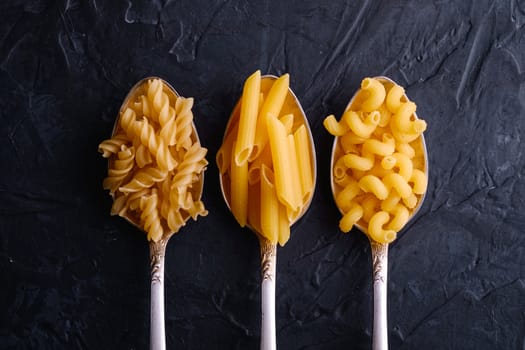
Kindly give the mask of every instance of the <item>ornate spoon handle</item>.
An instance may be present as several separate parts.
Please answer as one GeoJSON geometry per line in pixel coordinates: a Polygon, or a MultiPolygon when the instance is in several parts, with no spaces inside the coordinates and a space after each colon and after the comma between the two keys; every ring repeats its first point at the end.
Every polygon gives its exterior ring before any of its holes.
{"type": "Polygon", "coordinates": [[[387,283],[388,261],[388,244],[382,244],[371,241],[371,248],[373,268],[374,309],[373,328],[373,341],[372,346],[373,350],[388,350],[387,312],[387,283]]]}
{"type": "Polygon", "coordinates": [[[260,348],[262,350],[276,350],[276,334],[275,311],[275,292],[276,270],[276,246],[264,238],[260,238],[261,263],[262,281],[261,289],[262,299],[261,343],[260,348]]]}
{"type": "Polygon", "coordinates": [[[164,310],[165,306],[164,301],[164,265],[167,240],[162,239],[158,242],[150,242],[151,276],[151,303],[150,326],[150,350],[166,350],[165,325],[164,310]]]}

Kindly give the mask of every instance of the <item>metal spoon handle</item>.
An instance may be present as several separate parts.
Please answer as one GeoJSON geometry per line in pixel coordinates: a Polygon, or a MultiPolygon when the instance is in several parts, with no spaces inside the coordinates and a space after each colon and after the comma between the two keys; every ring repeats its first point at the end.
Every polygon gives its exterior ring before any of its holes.
{"type": "Polygon", "coordinates": [[[164,298],[164,264],[167,241],[162,239],[158,242],[150,242],[151,275],[151,303],[150,326],[150,350],[166,350],[165,326],[164,309],[165,309],[164,298]]]}
{"type": "Polygon", "coordinates": [[[373,242],[371,242],[371,248],[373,268],[374,309],[373,328],[373,339],[372,346],[373,350],[388,350],[388,345],[387,311],[387,283],[388,261],[388,244],[384,244],[373,242]]]}
{"type": "Polygon", "coordinates": [[[276,272],[276,245],[261,237],[260,241],[261,261],[262,282],[261,287],[262,301],[261,305],[262,309],[261,330],[261,339],[260,350],[276,350],[276,333],[275,310],[275,294],[276,272]]]}

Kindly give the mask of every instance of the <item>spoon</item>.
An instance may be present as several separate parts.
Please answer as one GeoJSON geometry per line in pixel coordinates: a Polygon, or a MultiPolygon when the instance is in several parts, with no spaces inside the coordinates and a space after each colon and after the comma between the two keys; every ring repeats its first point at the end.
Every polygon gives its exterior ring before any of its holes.
{"type": "MultiPolygon", "coordinates": [[[[362,232],[368,236],[370,242],[371,248],[373,272],[374,306],[373,333],[372,346],[373,350],[388,350],[387,310],[387,283],[388,261],[388,243],[379,243],[373,240],[368,234],[367,226],[360,221],[354,225],[362,232]]],[[[339,156],[343,153],[339,142],[339,137],[335,137],[332,149],[330,172],[332,195],[336,198],[336,188],[335,179],[333,171],[335,163],[339,156]]],[[[422,133],[415,141],[420,143],[420,148],[422,152],[424,164],[424,172],[428,175],[428,156],[424,137],[422,133]]],[[[424,200],[425,194],[423,194],[419,200],[410,217],[409,222],[415,216],[421,207],[424,200]]],[[[383,76],[379,76],[374,78],[388,85],[397,84],[392,80],[383,76]]],[[[345,110],[350,108],[359,91],[352,97],[345,110]]],[[[406,94],[401,98],[408,101],[406,94]]],[[[344,212],[339,208],[342,214],[344,212]]]]}
{"type": "MultiPolygon", "coordinates": [[[[149,241],[150,253],[151,277],[151,298],[150,321],[150,350],[166,350],[165,323],[164,311],[165,309],[164,294],[164,268],[166,247],[169,240],[175,232],[169,232],[164,234],[159,241],[149,241]]],[[[119,121],[122,114],[133,98],[139,94],[146,82],[152,79],[156,79],[161,80],[165,87],[164,92],[168,94],[171,102],[180,96],[174,88],[167,82],[157,77],[148,77],[141,80],[132,87],[121,106],[119,115],[116,119],[112,133],[112,137],[116,135],[120,130],[119,121]]],[[[189,190],[196,200],[200,200],[203,191],[204,177],[204,170],[198,174],[196,181],[189,190]]],[[[141,226],[139,217],[132,215],[128,211],[122,217],[130,223],[142,231],[145,231],[141,226]]],[[[190,137],[193,143],[200,142],[195,125],[192,120],[192,131],[190,137]]],[[[184,213],[183,220],[187,221],[189,214],[184,213]]],[[[115,194],[111,194],[113,198],[115,194]]]]}
{"type": "MultiPolygon", "coordinates": [[[[276,344],[275,300],[276,272],[276,264],[277,246],[265,237],[255,228],[248,224],[249,229],[253,231],[258,237],[260,247],[261,263],[261,308],[262,312],[261,319],[261,337],[260,350],[276,350],[276,344]]],[[[315,188],[316,178],[316,167],[315,148],[309,124],[303,109],[299,101],[293,91],[289,88],[282,110],[292,114],[300,121],[296,121],[294,127],[305,125],[307,132],[310,145],[310,159],[312,167],[314,189],[315,188]]],[[[220,174],[220,184],[223,197],[229,209],[231,210],[229,180],[224,178],[226,174],[220,174]]],[[[265,75],[261,77],[261,92],[267,92],[277,77],[272,75],[265,75]]],[[[225,137],[229,132],[235,119],[239,118],[240,105],[240,101],[233,110],[226,128],[225,137]]],[[[300,219],[308,209],[311,203],[314,191],[312,190],[301,209],[300,213],[290,225],[292,225],[300,219]]]]}

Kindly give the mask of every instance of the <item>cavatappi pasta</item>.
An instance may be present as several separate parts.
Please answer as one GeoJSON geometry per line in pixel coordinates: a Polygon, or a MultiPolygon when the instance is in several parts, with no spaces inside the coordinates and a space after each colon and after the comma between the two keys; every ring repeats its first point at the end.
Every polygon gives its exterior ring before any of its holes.
{"type": "Polygon", "coordinates": [[[120,111],[120,116],[113,137],[99,144],[99,152],[109,160],[108,176],[103,181],[103,189],[108,189],[114,200],[110,214],[126,217],[146,232],[148,240],[159,241],[165,233],[178,232],[191,216],[195,221],[199,215],[204,217],[208,213],[198,195],[198,184],[208,163],[205,158],[207,151],[192,134],[193,113],[192,115],[193,98],[177,97],[160,79],[150,79],[139,86],[120,111]]]}
{"type": "Polygon", "coordinates": [[[217,154],[216,159],[226,197],[235,218],[241,226],[248,225],[274,244],[278,243],[282,246],[288,241],[290,234],[290,227],[307,203],[311,200],[314,184],[314,169],[310,135],[301,117],[303,112],[294,97],[289,91],[289,76],[286,74],[277,79],[262,79],[259,70],[246,79],[241,99],[234,110],[226,131],[222,145],[217,154]]]}
{"type": "Polygon", "coordinates": [[[426,191],[427,185],[426,165],[423,159],[422,133],[426,128],[426,123],[415,116],[416,104],[408,100],[402,87],[384,79],[364,78],[360,89],[339,121],[332,114],[325,119],[324,126],[331,134],[337,137],[332,173],[334,178],[334,193],[336,204],[344,214],[339,225],[342,232],[349,232],[355,224],[366,227],[369,235],[375,242],[388,243],[394,240],[398,232],[404,227],[426,191]]]}

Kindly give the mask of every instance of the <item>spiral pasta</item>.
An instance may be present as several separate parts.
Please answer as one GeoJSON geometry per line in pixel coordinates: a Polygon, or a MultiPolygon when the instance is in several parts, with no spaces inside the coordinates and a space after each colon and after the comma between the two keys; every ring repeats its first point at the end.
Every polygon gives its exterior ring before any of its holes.
{"type": "Polygon", "coordinates": [[[119,215],[127,218],[145,231],[149,240],[158,241],[167,233],[180,231],[190,217],[196,220],[198,216],[206,216],[208,212],[200,198],[200,192],[202,177],[208,163],[205,158],[208,149],[202,147],[194,133],[192,108],[194,99],[176,96],[161,79],[150,79],[141,84],[121,110],[120,116],[113,137],[100,143],[99,150],[103,157],[109,160],[108,176],[104,179],[103,187],[109,190],[114,200],[111,210],[111,215],[119,215]]]}
{"type": "Polygon", "coordinates": [[[370,78],[364,78],[360,89],[339,122],[332,114],[326,118],[324,124],[326,129],[333,135],[338,137],[336,145],[332,172],[335,184],[334,192],[336,204],[343,214],[339,227],[344,232],[348,232],[355,223],[367,227],[370,238],[381,243],[391,242],[407,222],[426,191],[427,185],[426,163],[424,159],[421,134],[426,128],[426,123],[415,116],[416,105],[407,98],[402,87],[386,80],[370,78]]]}

